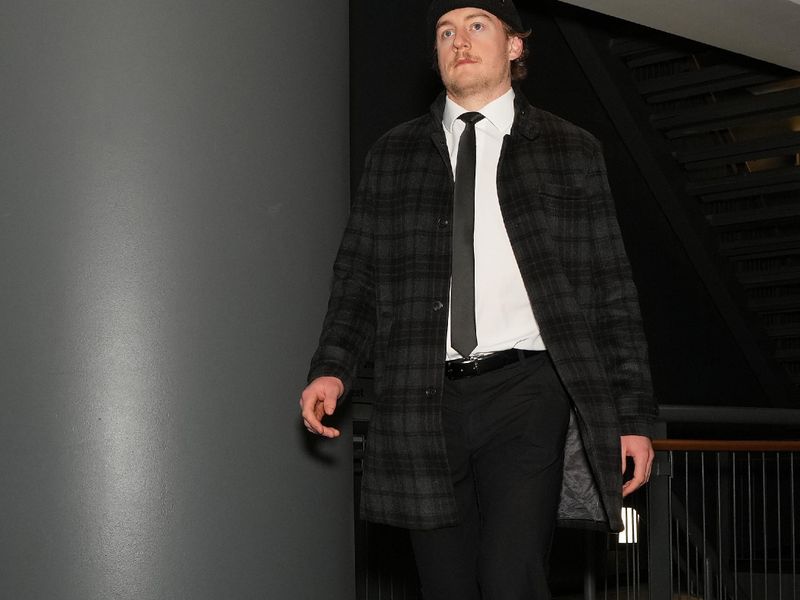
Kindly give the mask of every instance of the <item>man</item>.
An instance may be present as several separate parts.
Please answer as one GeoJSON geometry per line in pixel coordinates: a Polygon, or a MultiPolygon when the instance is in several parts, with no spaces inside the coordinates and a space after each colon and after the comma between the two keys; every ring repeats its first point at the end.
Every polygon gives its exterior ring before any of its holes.
{"type": "Polygon", "coordinates": [[[429,8],[429,32],[435,40],[438,67],[446,92],[432,107],[430,114],[394,128],[372,147],[336,262],[328,313],[300,402],[305,426],[321,436],[336,437],[340,433],[322,422],[351,383],[357,364],[371,348],[374,361],[375,402],[367,442],[362,489],[362,517],[409,529],[425,600],[549,598],[546,579],[547,559],[556,517],[619,531],[621,498],[647,481],[653,454],[648,434],[655,412],[635,290],[616,221],[598,142],[586,132],[532,106],[512,88],[512,76],[524,71],[525,31],[511,0],[434,1],[429,8]],[[626,457],[634,461],[633,479],[622,485],[626,457]]]}

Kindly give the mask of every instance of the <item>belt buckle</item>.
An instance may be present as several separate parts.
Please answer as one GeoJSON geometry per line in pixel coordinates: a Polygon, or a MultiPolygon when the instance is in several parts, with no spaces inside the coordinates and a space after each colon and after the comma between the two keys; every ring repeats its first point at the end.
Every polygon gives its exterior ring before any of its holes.
{"type": "Polygon", "coordinates": [[[470,359],[458,364],[458,377],[475,377],[476,375],[480,375],[480,370],[479,366],[480,360],[476,358],[472,358],[470,359]]]}
{"type": "Polygon", "coordinates": [[[473,377],[479,375],[479,361],[476,357],[461,364],[462,370],[462,377],[473,377]]]}
{"type": "Polygon", "coordinates": [[[479,375],[478,366],[478,359],[471,359],[469,360],[465,360],[458,362],[453,362],[448,365],[448,378],[453,379],[457,379],[479,375]]]}

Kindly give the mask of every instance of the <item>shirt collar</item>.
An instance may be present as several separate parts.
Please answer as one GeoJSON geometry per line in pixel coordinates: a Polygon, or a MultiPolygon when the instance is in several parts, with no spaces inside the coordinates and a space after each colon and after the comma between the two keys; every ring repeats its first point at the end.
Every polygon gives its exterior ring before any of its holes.
{"type": "MultiPolygon", "coordinates": [[[[489,122],[499,131],[503,134],[508,133],[513,125],[514,117],[514,102],[515,94],[512,87],[506,93],[492,101],[477,111],[484,115],[485,119],[489,122]]],[[[452,133],[454,123],[459,116],[468,111],[447,97],[445,103],[442,123],[448,133],[452,133]]]]}

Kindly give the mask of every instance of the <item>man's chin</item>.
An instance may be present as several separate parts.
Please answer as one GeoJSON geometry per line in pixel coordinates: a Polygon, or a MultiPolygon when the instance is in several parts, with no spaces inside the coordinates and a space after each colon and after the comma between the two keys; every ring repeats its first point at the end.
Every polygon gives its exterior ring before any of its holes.
{"type": "Polygon", "coordinates": [[[444,83],[447,91],[456,96],[461,97],[466,97],[478,93],[486,87],[485,82],[483,81],[472,78],[454,78],[444,83]]]}

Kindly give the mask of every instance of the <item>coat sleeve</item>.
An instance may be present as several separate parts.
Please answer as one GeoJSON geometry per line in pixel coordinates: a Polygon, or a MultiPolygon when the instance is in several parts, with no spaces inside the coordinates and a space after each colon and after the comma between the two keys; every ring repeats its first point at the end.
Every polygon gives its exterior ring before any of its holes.
{"type": "Polygon", "coordinates": [[[652,435],[652,425],[657,413],[651,382],[646,343],[636,291],[617,220],[614,202],[609,189],[604,160],[599,148],[595,150],[588,176],[588,189],[594,190],[591,204],[594,248],[592,269],[594,279],[593,296],[595,338],[611,388],[620,424],[622,435],[652,435]]]}
{"type": "Polygon", "coordinates": [[[371,153],[366,162],[364,171],[333,268],[333,278],[327,312],[323,324],[318,346],[312,358],[308,376],[308,382],[320,376],[332,376],[340,378],[348,390],[359,362],[363,359],[374,337],[375,323],[375,285],[373,269],[374,213],[372,203],[376,177],[371,153]]]}

